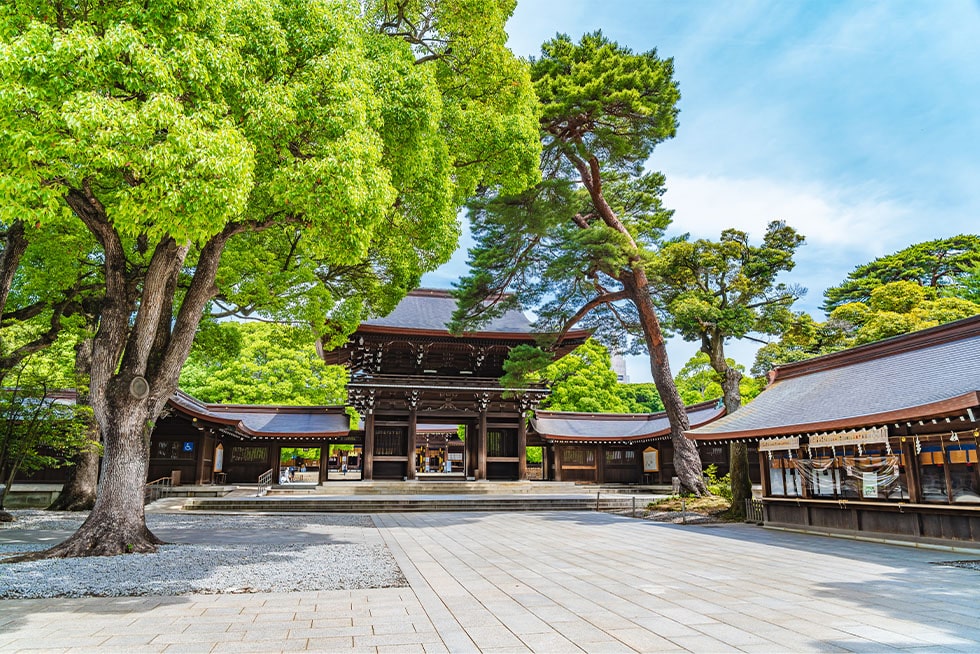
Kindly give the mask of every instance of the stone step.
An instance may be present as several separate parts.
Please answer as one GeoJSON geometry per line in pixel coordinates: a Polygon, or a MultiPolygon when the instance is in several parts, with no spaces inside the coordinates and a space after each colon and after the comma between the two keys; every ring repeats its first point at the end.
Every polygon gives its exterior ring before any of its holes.
{"type": "MultiPolygon", "coordinates": [[[[582,496],[574,497],[451,497],[442,496],[430,497],[392,496],[374,498],[320,497],[253,497],[193,498],[186,501],[183,506],[184,510],[197,511],[257,511],[274,513],[289,512],[319,512],[364,513],[469,511],[497,512],[518,511],[579,511],[629,509],[633,504],[633,497],[600,496],[597,503],[596,496],[582,496]]],[[[646,500],[638,499],[637,506],[643,505],[646,500]]]]}

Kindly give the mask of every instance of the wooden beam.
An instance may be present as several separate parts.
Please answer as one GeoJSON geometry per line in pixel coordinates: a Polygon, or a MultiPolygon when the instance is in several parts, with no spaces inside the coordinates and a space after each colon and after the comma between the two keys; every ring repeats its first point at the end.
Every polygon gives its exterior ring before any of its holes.
{"type": "Polygon", "coordinates": [[[527,470],[527,460],[526,456],[527,440],[527,421],[522,411],[519,420],[517,438],[518,471],[517,478],[522,481],[528,479],[527,470]]]}
{"type": "Polygon", "coordinates": [[[373,412],[367,414],[364,418],[364,443],[362,451],[362,480],[373,480],[374,444],[375,446],[375,417],[373,412]]]}
{"type": "Polygon", "coordinates": [[[407,432],[407,447],[406,452],[407,456],[406,469],[406,480],[412,480],[416,479],[416,468],[417,408],[413,407],[410,411],[409,416],[409,424],[407,432]]]}
{"type": "Polygon", "coordinates": [[[484,409],[480,414],[478,427],[477,453],[476,480],[483,480],[487,478],[487,417],[486,412],[484,409]]]}

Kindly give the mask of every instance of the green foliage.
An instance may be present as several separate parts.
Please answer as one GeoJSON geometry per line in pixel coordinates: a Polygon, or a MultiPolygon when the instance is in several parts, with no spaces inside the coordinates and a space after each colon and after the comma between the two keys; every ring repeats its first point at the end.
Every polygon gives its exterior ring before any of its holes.
{"type": "Polygon", "coordinates": [[[794,268],[793,254],[805,239],[784,222],[770,222],[761,246],[750,246],[747,233],[733,229],[724,230],[719,241],[699,240],[692,242],[685,239],[666,244],[658,253],[653,271],[657,278],[656,294],[668,312],[667,325],[681,334],[685,340],[703,342],[745,337],[748,333],[778,334],[784,329],[791,316],[789,306],[806,291],[775,281],[778,275],[794,268]]]}
{"type": "Polygon", "coordinates": [[[839,305],[830,314],[826,322],[820,323],[805,314],[797,314],[792,323],[779,340],[762,347],[757,354],[752,373],[761,377],[775,366],[794,362],[891,337],[912,332],[980,314],[980,304],[958,297],[941,297],[934,299],[934,291],[909,281],[897,281],[875,287],[869,294],[869,302],[850,302],[839,305]]]}
{"type": "Polygon", "coordinates": [[[320,448],[280,448],[280,463],[283,465],[304,465],[319,464],[320,452],[320,448]]]}
{"type": "Polygon", "coordinates": [[[622,289],[621,276],[643,260],[647,247],[658,243],[670,219],[670,212],[663,208],[664,176],[643,169],[656,144],[675,135],[678,93],[673,77],[673,61],[658,58],[655,51],[635,53],[595,32],[575,43],[563,34],[543,44],[541,56],[531,61],[531,77],[540,100],[539,115],[543,181],[523,194],[483,193],[469,204],[471,225],[476,244],[470,253],[471,273],[460,282],[457,292],[459,307],[451,327],[456,331],[468,331],[517,304],[537,307],[537,329],[547,333],[561,332],[575,324],[592,329],[597,340],[625,351],[639,330],[634,307],[630,302],[589,304],[598,298],[622,289]],[[594,194],[582,186],[583,173],[602,185],[594,194]],[[496,303],[487,307],[488,297],[496,303]]]}
{"type": "MultiPolygon", "coordinates": [[[[719,374],[712,367],[707,353],[699,352],[688,361],[676,375],[675,382],[685,404],[690,405],[714,399],[721,399],[723,395],[719,374]]],[[[743,374],[739,384],[742,404],[746,404],[757,396],[763,389],[763,385],[759,380],[743,374]]],[[[744,373],[745,367],[737,363],[732,359],[726,359],[728,366],[744,373]]]]}
{"type": "Polygon", "coordinates": [[[961,265],[960,270],[962,274],[957,278],[957,286],[951,290],[951,293],[958,298],[980,304],[980,260],[972,265],[961,265]]]}
{"type": "Polygon", "coordinates": [[[526,448],[526,459],[527,463],[542,463],[543,457],[543,448],[531,446],[526,448]]]}
{"type": "Polygon", "coordinates": [[[345,403],[347,374],[342,367],[325,365],[317,353],[311,330],[291,326],[266,323],[223,322],[204,324],[181,374],[181,389],[205,402],[253,404],[332,405],[345,403]]]}
{"type": "Polygon", "coordinates": [[[654,383],[633,383],[629,384],[618,384],[617,393],[627,406],[626,413],[656,413],[664,410],[664,406],[654,383]]]}
{"type": "Polygon", "coordinates": [[[88,439],[92,416],[91,409],[58,398],[54,391],[73,378],[71,363],[63,361],[63,348],[55,348],[40,355],[36,355],[25,360],[0,378],[0,483],[9,487],[18,471],[28,472],[67,465],[71,458],[87,447],[98,447],[88,439]]]}
{"type": "Polygon", "coordinates": [[[611,361],[608,349],[592,339],[552,364],[542,371],[542,376],[550,382],[551,393],[542,404],[543,408],[562,411],[622,413],[629,412],[630,408],[618,392],[619,386],[616,374],[611,367],[611,361]]]}
{"type": "Polygon", "coordinates": [[[827,313],[848,302],[870,302],[872,290],[890,282],[903,281],[913,282],[924,288],[932,289],[937,296],[958,295],[962,282],[976,266],[980,266],[980,236],[970,234],[919,243],[855,268],[840,285],[827,289],[824,294],[826,299],[823,308],[827,313]]]}
{"type": "Polygon", "coordinates": [[[705,468],[704,473],[706,480],[708,489],[711,494],[719,496],[731,501],[733,496],[730,477],[729,473],[719,478],[717,472],[717,465],[711,464],[705,468]]]}

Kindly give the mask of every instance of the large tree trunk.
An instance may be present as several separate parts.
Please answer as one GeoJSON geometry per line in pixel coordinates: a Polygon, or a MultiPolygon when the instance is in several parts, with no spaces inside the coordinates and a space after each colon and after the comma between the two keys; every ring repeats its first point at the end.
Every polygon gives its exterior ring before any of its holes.
{"type": "Polygon", "coordinates": [[[690,427],[689,419],[670,370],[665,341],[648,287],[643,269],[634,272],[633,278],[624,281],[637,308],[650,356],[651,372],[658,392],[663,402],[670,426],[674,454],[673,459],[675,472],[683,487],[698,496],[706,494],[707,490],[703,475],[700,455],[694,442],[683,435],[690,427]]]}
{"type": "MultiPolygon", "coordinates": [[[[723,394],[723,401],[728,414],[733,413],[741,408],[740,382],[742,377],[741,372],[729,365],[724,353],[724,337],[718,333],[704,336],[701,349],[708,354],[713,369],[720,375],[723,394]]],[[[740,520],[745,519],[745,503],[752,495],[748,464],[747,445],[743,442],[730,442],[729,447],[729,471],[732,494],[732,504],[728,514],[733,518],[740,520]]]]}
{"type": "MultiPolygon", "coordinates": [[[[625,291],[637,308],[651,359],[651,371],[658,391],[664,404],[670,426],[674,453],[674,467],[683,487],[699,496],[707,493],[700,457],[695,444],[683,435],[690,427],[685,408],[678,392],[670,370],[665,341],[654,306],[640,250],[633,236],[606,200],[602,190],[601,169],[598,158],[593,155],[586,161],[567,149],[564,154],[580,173],[582,184],[589,193],[596,211],[606,225],[622,234],[626,239],[630,249],[628,253],[629,267],[619,270],[609,270],[605,272],[622,283],[625,291]]],[[[582,229],[589,229],[589,222],[577,216],[574,221],[582,229]]]]}
{"type": "Polygon", "coordinates": [[[90,432],[90,445],[75,457],[72,465],[67,468],[67,479],[58,496],[46,510],[55,511],[86,511],[92,509],[95,504],[100,461],[99,442],[99,433],[97,428],[94,424],[90,432]]]}
{"type": "Polygon", "coordinates": [[[153,552],[162,541],[152,534],[145,525],[144,494],[148,462],[150,430],[145,401],[133,402],[126,389],[115,383],[115,388],[111,402],[110,416],[114,420],[101,431],[107,454],[103,459],[101,477],[95,504],[88,518],[74,535],[63,543],[43,553],[45,558],[56,557],[102,556],[133,552],[153,552]]]}
{"type": "Polygon", "coordinates": [[[19,262],[28,245],[23,224],[21,220],[15,220],[8,228],[4,242],[3,250],[0,254],[0,315],[4,312],[7,300],[19,262]]]}
{"type": "MultiPolygon", "coordinates": [[[[97,424],[93,421],[90,426],[87,447],[76,456],[73,464],[68,469],[68,477],[59,495],[46,510],[71,511],[86,511],[92,509],[95,503],[100,459],[99,432],[97,424]]],[[[75,372],[77,393],[76,405],[89,405],[88,387],[91,370],[93,338],[86,338],[76,347],[75,372]]]]}
{"type": "Polygon", "coordinates": [[[71,190],[65,200],[98,240],[103,249],[106,290],[99,327],[94,340],[91,376],[91,406],[102,437],[104,452],[96,501],[90,515],[76,533],[63,543],[47,551],[26,555],[20,559],[105,555],[154,551],[161,542],[145,526],[144,497],[152,426],[177,388],[181,367],[186,360],[207,302],[214,296],[217,267],[228,238],[254,225],[230,223],[201,248],[190,283],[183,295],[179,310],[173,315],[178,282],[190,246],[165,237],[158,242],[146,268],[129,266],[123,243],[90,188],[71,190]]]}

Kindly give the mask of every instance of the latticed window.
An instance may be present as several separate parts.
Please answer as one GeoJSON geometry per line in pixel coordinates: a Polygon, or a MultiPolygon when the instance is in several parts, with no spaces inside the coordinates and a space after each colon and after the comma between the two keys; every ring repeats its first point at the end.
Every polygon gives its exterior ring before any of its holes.
{"type": "Polygon", "coordinates": [[[517,457],[516,430],[512,429],[489,429],[487,432],[487,448],[488,456],[493,457],[517,457]]]}
{"type": "Polygon", "coordinates": [[[637,459],[635,450],[613,449],[605,450],[605,463],[608,465],[634,465],[637,459]]]}
{"type": "Polygon", "coordinates": [[[234,463],[252,463],[265,462],[268,457],[268,450],[266,447],[254,446],[243,447],[237,446],[232,448],[231,455],[231,461],[234,463]]]}
{"type": "Polygon", "coordinates": [[[381,456],[405,456],[406,432],[405,428],[393,427],[376,427],[375,432],[375,454],[381,456]]]}
{"type": "Polygon", "coordinates": [[[595,466],[595,450],[592,448],[573,448],[569,447],[562,450],[562,463],[565,465],[580,465],[595,466]]]}

